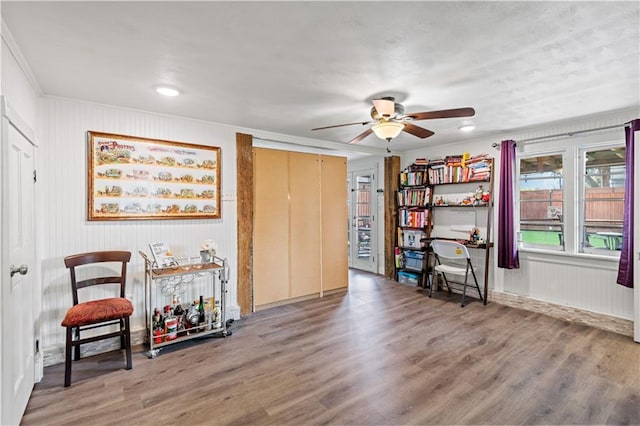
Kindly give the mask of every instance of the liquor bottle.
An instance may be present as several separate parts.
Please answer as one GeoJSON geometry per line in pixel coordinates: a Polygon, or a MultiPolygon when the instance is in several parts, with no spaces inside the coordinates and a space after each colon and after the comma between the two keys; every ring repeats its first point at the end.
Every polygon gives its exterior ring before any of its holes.
{"type": "Polygon", "coordinates": [[[164,341],[168,340],[167,335],[167,319],[169,318],[170,306],[171,305],[167,305],[163,307],[162,325],[163,337],[162,341],[163,340],[164,341]]]}
{"type": "Polygon", "coordinates": [[[167,341],[177,339],[178,319],[174,316],[170,306],[166,305],[165,308],[165,332],[166,336],[165,338],[167,341]]]}
{"type": "Polygon", "coordinates": [[[164,331],[164,326],[162,320],[162,316],[159,309],[155,307],[153,317],[152,326],[153,342],[157,344],[162,343],[163,339],[162,335],[164,331]]]}
{"type": "Polygon", "coordinates": [[[181,304],[179,303],[174,307],[174,311],[173,313],[177,320],[178,332],[178,336],[183,336],[186,334],[185,329],[185,324],[184,320],[185,312],[181,304]]]}
{"type": "Polygon", "coordinates": [[[186,318],[187,328],[190,329],[186,334],[191,334],[199,331],[197,327],[198,326],[199,316],[197,301],[194,301],[190,307],[186,314],[186,318]]]}
{"type": "Polygon", "coordinates": [[[205,327],[207,331],[211,330],[213,327],[213,309],[209,304],[209,302],[207,302],[205,312],[205,317],[206,327],[205,327]]]}
{"type": "Polygon", "coordinates": [[[213,315],[213,327],[216,328],[220,328],[222,327],[221,314],[220,306],[220,302],[219,300],[215,300],[214,304],[213,315]]]}
{"type": "Polygon", "coordinates": [[[198,311],[199,315],[198,318],[198,322],[200,325],[205,324],[205,317],[204,300],[202,295],[201,294],[199,298],[198,311]]]}

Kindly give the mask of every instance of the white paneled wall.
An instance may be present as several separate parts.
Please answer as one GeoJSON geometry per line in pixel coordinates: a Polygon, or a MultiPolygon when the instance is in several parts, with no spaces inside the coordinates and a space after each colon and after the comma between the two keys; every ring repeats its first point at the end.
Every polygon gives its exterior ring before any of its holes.
{"type": "Polygon", "coordinates": [[[144,329],[144,291],[143,262],[137,251],[147,251],[149,242],[163,241],[169,245],[177,257],[198,255],[201,244],[206,239],[214,239],[218,244],[218,255],[228,258],[231,268],[227,302],[227,316],[238,317],[236,273],[237,269],[236,216],[236,180],[235,129],[228,126],[58,98],[43,98],[40,130],[41,146],[39,150],[38,179],[43,195],[39,201],[39,219],[43,224],[40,239],[44,241],[41,260],[43,297],[42,304],[42,345],[45,351],[64,346],[64,331],[60,324],[66,310],[72,304],[68,273],[62,259],[70,254],[96,250],[125,249],[133,253],[128,275],[127,294],[132,298],[135,308],[132,325],[134,331],[144,329]],[[221,147],[222,218],[217,220],[175,220],[111,221],[87,222],[87,169],[86,134],[89,130],[216,146],[221,147]]]}
{"type": "Polygon", "coordinates": [[[630,319],[633,312],[633,305],[632,290],[616,284],[617,270],[617,263],[605,260],[591,259],[586,262],[575,257],[534,253],[520,253],[521,268],[517,270],[505,271],[505,291],[534,299],[547,301],[557,304],[597,312],[597,308],[607,310],[606,314],[613,316],[630,319]]]}
{"type": "MultiPolygon", "coordinates": [[[[633,290],[616,284],[617,268],[617,260],[613,259],[606,260],[588,256],[548,254],[520,252],[520,270],[505,270],[497,268],[497,257],[494,250],[490,265],[489,286],[498,292],[510,293],[555,304],[572,307],[598,313],[632,320],[634,315],[633,298],[633,290]]],[[[402,167],[409,165],[417,158],[440,158],[448,155],[469,152],[473,155],[487,153],[495,158],[494,197],[495,203],[493,223],[497,224],[497,206],[499,191],[500,152],[490,146],[494,143],[500,143],[502,139],[520,140],[621,124],[638,117],[637,107],[631,109],[603,114],[574,121],[553,123],[544,126],[506,134],[501,138],[491,138],[467,140],[445,146],[435,146],[404,153],[402,157],[402,167]]],[[[536,143],[520,144],[519,149],[529,152],[560,147],[571,147],[586,143],[624,141],[624,132],[621,127],[617,129],[552,139],[536,143]]],[[[496,240],[497,232],[494,224],[492,241],[496,240]]]]}

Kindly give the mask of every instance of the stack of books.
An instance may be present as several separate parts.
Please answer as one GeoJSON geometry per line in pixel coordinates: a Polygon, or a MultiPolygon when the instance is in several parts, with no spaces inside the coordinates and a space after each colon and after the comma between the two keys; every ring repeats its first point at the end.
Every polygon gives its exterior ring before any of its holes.
{"type": "Polygon", "coordinates": [[[448,156],[443,159],[429,161],[429,180],[431,184],[456,183],[479,181],[488,181],[490,178],[490,160],[487,154],[479,154],[463,162],[463,155],[456,155],[448,156]]]}

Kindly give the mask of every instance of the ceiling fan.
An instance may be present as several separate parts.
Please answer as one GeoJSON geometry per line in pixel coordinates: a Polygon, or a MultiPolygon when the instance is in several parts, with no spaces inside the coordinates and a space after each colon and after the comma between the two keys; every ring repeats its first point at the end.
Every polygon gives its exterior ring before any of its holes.
{"type": "Polygon", "coordinates": [[[434,135],[434,132],[410,123],[412,121],[443,118],[466,117],[470,117],[475,115],[475,110],[469,107],[453,109],[411,113],[405,114],[403,105],[395,102],[395,97],[382,97],[384,98],[372,100],[373,106],[370,113],[373,120],[362,122],[358,122],[342,124],[311,129],[312,131],[360,124],[361,125],[366,125],[374,123],[371,127],[350,140],[349,143],[354,144],[361,141],[373,133],[380,138],[389,142],[403,131],[423,139],[434,135]]]}

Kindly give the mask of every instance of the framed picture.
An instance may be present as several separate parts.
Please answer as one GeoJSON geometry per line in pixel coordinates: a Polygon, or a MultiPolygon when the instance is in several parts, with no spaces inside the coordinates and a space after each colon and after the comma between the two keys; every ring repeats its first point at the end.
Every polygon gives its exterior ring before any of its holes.
{"type": "Polygon", "coordinates": [[[208,146],[89,131],[87,135],[88,143],[88,221],[170,219],[216,219],[221,217],[220,194],[220,148],[208,146]]]}

